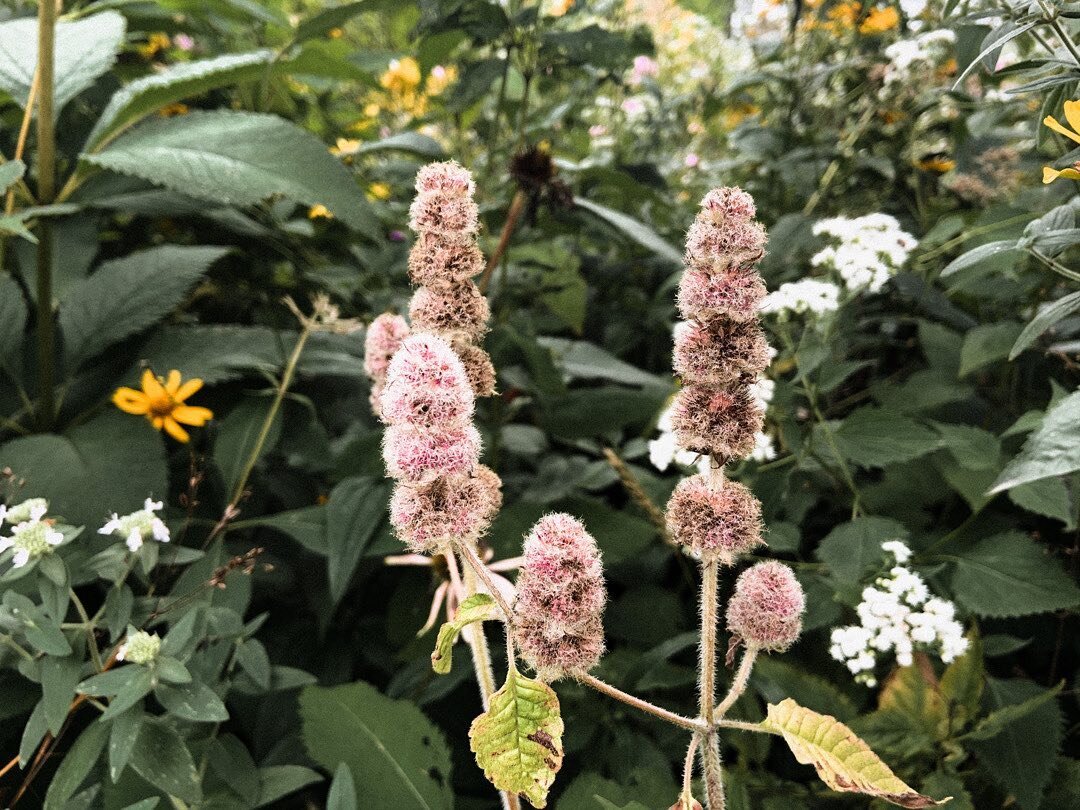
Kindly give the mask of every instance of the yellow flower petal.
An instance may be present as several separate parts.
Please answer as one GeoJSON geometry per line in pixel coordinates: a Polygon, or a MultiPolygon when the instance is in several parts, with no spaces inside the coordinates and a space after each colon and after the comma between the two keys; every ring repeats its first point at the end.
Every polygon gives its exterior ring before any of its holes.
{"type": "Polygon", "coordinates": [[[1064,113],[1068,123],[1074,132],[1080,133],[1080,100],[1064,101],[1064,113]]]}
{"type": "Polygon", "coordinates": [[[1060,177],[1075,180],[1080,180],[1080,171],[1074,168],[1068,168],[1061,170],[1056,170],[1050,167],[1043,167],[1043,184],[1049,184],[1060,177]]]}
{"type": "Polygon", "coordinates": [[[163,422],[164,430],[177,441],[181,443],[187,443],[190,439],[189,434],[170,416],[164,418],[163,422]]]}
{"type": "Polygon", "coordinates": [[[171,395],[175,396],[176,392],[180,385],[181,381],[181,375],[179,371],[173,368],[169,373],[165,385],[165,390],[171,395]]]}
{"type": "Polygon", "coordinates": [[[172,410],[171,418],[180,423],[193,426],[201,426],[213,418],[213,412],[208,408],[197,406],[179,405],[172,410]]]}
{"type": "Polygon", "coordinates": [[[1069,138],[1075,142],[1080,143],[1080,135],[1075,132],[1071,131],[1062,125],[1052,116],[1048,116],[1043,120],[1043,124],[1054,131],[1069,138]]]}
{"type": "Polygon", "coordinates": [[[141,384],[143,392],[151,399],[158,399],[167,397],[167,393],[161,383],[150,368],[145,369],[141,378],[141,384]]]}
{"type": "Polygon", "coordinates": [[[181,403],[198,391],[203,387],[204,383],[201,378],[192,378],[178,388],[173,394],[173,398],[176,402],[181,403]]]}
{"type": "Polygon", "coordinates": [[[149,410],[149,401],[145,394],[132,388],[124,387],[120,387],[114,393],[112,399],[113,404],[121,410],[127,413],[135,415],[145,415],[149,410]]]}

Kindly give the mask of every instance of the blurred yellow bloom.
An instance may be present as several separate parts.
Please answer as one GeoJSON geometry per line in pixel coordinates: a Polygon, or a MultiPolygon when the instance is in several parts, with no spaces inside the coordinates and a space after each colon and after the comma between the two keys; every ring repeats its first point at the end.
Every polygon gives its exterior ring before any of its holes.
{"type": "Polygon", "coordinates": [[[333,39],[337,39],[341,38],[344,34],[343,29],[339,28],[332,28],[328,33],[329,38],[333,39]]]}
{"type": "Polygon", "coordinates": [[[552,0],[547,10],[548,15],[554,17],[560,17],[566,14],[574,4],[574,0],[552,0]]]}
{"type": "MultiPolygon", "coordinates": [[[[1047,166],[1043,168],[1043,183],[1048,184],[1061,177],[1067,179],[1080,180],[1080,171],[1077,167],[1067,168],[1059,171],[1047,166]]],[[[1077,166],[1080,166],[1078,162],[1077,166]]]]}
{"type": "Polygon", "coordinates": [[[379,182],[371,184],[368,189],[368,192],[371,197],[378,200],[387,200],[391,195],[391,189],[388,184],[379,182]]]}
{"type": "MultiPolygon", "coordinates": [[[[363,109],[363,114],[369,118],[374,118],[378,116],[381,111],[380,105],[374,102],[372,102],[365,105],[363,109]]],[[[356,126],[359,127],[366,125],[366,122],[357,122],[356,126]]]]}
{"type": "Polygon", "coordinates": [[[899,15],[896,9],[891,6],[872,8],[868,13],[860,25],[860,33],[867,34],[879,34],[896,28],[899,23],[899,15]]]}
{"type": "Polygon", "coordinates": [[[956,164],[955,160],[940,156],[936,156],[923,159],[917,162],[917,167],[925,171],[930,171],[938,173],[945,173],[955,168],[956,164]]]}
{"type": "Polygon", "coordinates": [[[158,115],[162,117],[169,117],[186,115],[190,112],[190,108],[185,104],[178,102],[167,105],[158,110],[158,115]]]}
{"type": "MultiPolygon", "coordinates": [[[[1064,114],[1069,127],[1064,126],[1052,116],[1047,116],[1042,120],[1045,126],[1077,143],[1080,143],[1080,99],[1063,102],[1064,114]]],[[[1060,177],[1076,180],[1080,179],[1080,163],[1073,167],[1060,170],[1056,170],[1051,167],[1043,167],[1043,183],[1048,184],[1060,177]]]]}
{"type": "Polygon", "coordinates": [[[453,66],[448,66],[436,65],[432,69],[426,82],[425,88],[428,94],[432,96],[437,96],[444,92],[457,78],[457,69],[453,66]]]}
{"type": "Polygon", "coordinates": [[[360,144],[360,140],[352,139],[338,138],[334,146],[328,147],[331,154],[342,156],[354,155],[359,150],[360,144]]]}
{"type": "Polygon", "coordinates": [[[379,81],[381,86],[393,95],[401,96],[413,92],[419,87],[422,77],[418,62],[413,57],[406,57],[400,60],[396,59],[390,61],[388,68],[382,75],[379,81]]]}
{"type": "Polygon", "coordinates": [[[316,204],[309,209],[308,216],[309,219],[318,219],[316,218],[332,219],[333,215],[331,211],[322,204],[316,204]]]}
{"type": "Polygon", "coordinates": [[[180,425],[202,426],[214,417],[212,411],[204,407],[186,405],[185,401],[203,387],[202,379],[192,378],[183,384],[180,372],[174,369],[170,371],[167,380],[156,376],[151,369],[145,369],[141,379],[141,390],[125,387],[118,388],[112,398],[114,405],[126,413],[145,416],[155,429],[163,430],[179,442],[186,443],[191,437],[180,425]]]}
{"type": "Polygon", "coordinates": [[[149,59],[161,51],[167,48],[171,45],[171,40],[169,36],[162,32],[151,33],[146,43],[139,45],[136,49],[144,58],[149,59]]]}
{"type": "Polygon", "coordinates": [[[829,9],[826,16],[830,22],[829,29],[835,32],[852,28],[859,16],[861,9],[861,3],[849,1],[836,4],[829,9]]]}

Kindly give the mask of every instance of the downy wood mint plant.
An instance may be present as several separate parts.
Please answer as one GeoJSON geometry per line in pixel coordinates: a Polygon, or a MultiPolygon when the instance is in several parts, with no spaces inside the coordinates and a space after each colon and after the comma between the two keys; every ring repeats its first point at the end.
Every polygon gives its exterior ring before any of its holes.
{"type": "Polygon", "coordinates": [[[755,219],[754,199],[738,188],[719,188],[707,193],[688,235],[678,305],[685,320],[675,331],[674,367],[683,382],[670,414],[677,445],[708,460],[705,470],[678,483],[663,516],[669,536],[700,568],[700,647],[697,716],[682,716],[612,686],[590,673],[604,655],[603,613],[607,597],[600,551],[583,522],[565,512],[544,515],[527,535],[516,590],[495,579],[477,544],[501,506],[500,483],[494,472],[480,464],[481,438],[472,422],[475,397],[495,393],[492,367],[479,342],[487,328],[488,304],[471,279],[484,265],[475,241],[478,219],[470,172],[453,163],[430,164],[419,172],[410,223],[419,236],[408,261],[417,289],[410,306],[411,327],[395,314],[380,315],[367,335],[366,367],[377,392],[372,404],[387,424],[383,447],[387,473],[398,482],[391,502],[391,521],[399,537],[413,553],[440,555],[449,569],[456,607],[439,633],[432,661],[436,673],[450,672],[451,646],[462,632],[470,647],[484,710],[473,722],[469,734],[476,760],[508,808],[521,808],[521,797],[541,809],[563,761],[564,718],[551,683],[569,678],[689,732],[682,786],[672,810],[701,808],[695,789],[710,810],[726,807],[721,735],[736,731],[782,736],[800,763],[811,764],[833,790],[864,794],[906,808],[944,804],[905,785],[845,724],[786,699],[770,706],[762,723],[730,719],[727,714],[744,692],[759,654],[785,651],[800,635],[806,597],[791,568],[777,561],[763,560],[739,573],[726,608],[727,663],[740,659],[726,694],[718,695],[719,579],[764,544],[761,505],[747,487],[724,476],[725,464],[752,454],[763,419],[751,387],[770,361],[770,349],[757,315],[767,290],[756,266],[765,253],[766,231],[755,219]],[[502,687],[496,689],[483,621],[502,621],[508,669],[502,687]],[[536,674],[533,678],[519,670],[519,660],[536,674]]]}

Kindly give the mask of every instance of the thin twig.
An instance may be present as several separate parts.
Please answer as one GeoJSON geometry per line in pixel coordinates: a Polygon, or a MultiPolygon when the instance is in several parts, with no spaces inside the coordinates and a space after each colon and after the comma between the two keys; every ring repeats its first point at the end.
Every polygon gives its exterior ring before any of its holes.
{"type": "Polygon", "coordinates": [[[686,717],[662,708],[626,692],[585,672],[579,671],[570,674],[579,682],[591,687],[599,692],[629,705],[641,711],[655,716],[677,726],[694,732],[703,733],[708,732],[709,728],[706,724],[697,719],[686,717]]]}
{"type": "Polygon", "coordinates": [[[512,199],[500,236],[497,246],[492,254],[478,283],[480,293],[486,293],[493,273],[508,247],[511,238],[517,226],[525,207],[526,197],[525,193],[519,189],[512,199]]]}

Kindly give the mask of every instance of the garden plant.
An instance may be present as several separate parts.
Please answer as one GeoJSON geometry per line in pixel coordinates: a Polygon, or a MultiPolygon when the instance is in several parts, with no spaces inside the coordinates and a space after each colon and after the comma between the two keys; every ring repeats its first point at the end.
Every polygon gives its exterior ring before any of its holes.
{"type": "Polygon", "coordinates": [[[1080,586],[1080,195],[1080,9],[1057,0],[735,0],[359,0],[11,0],[0,9],[0,807],[22,808],[526,808],[655,810],[877,807],[1058,810],[1080,806],[1080,586]]]}

